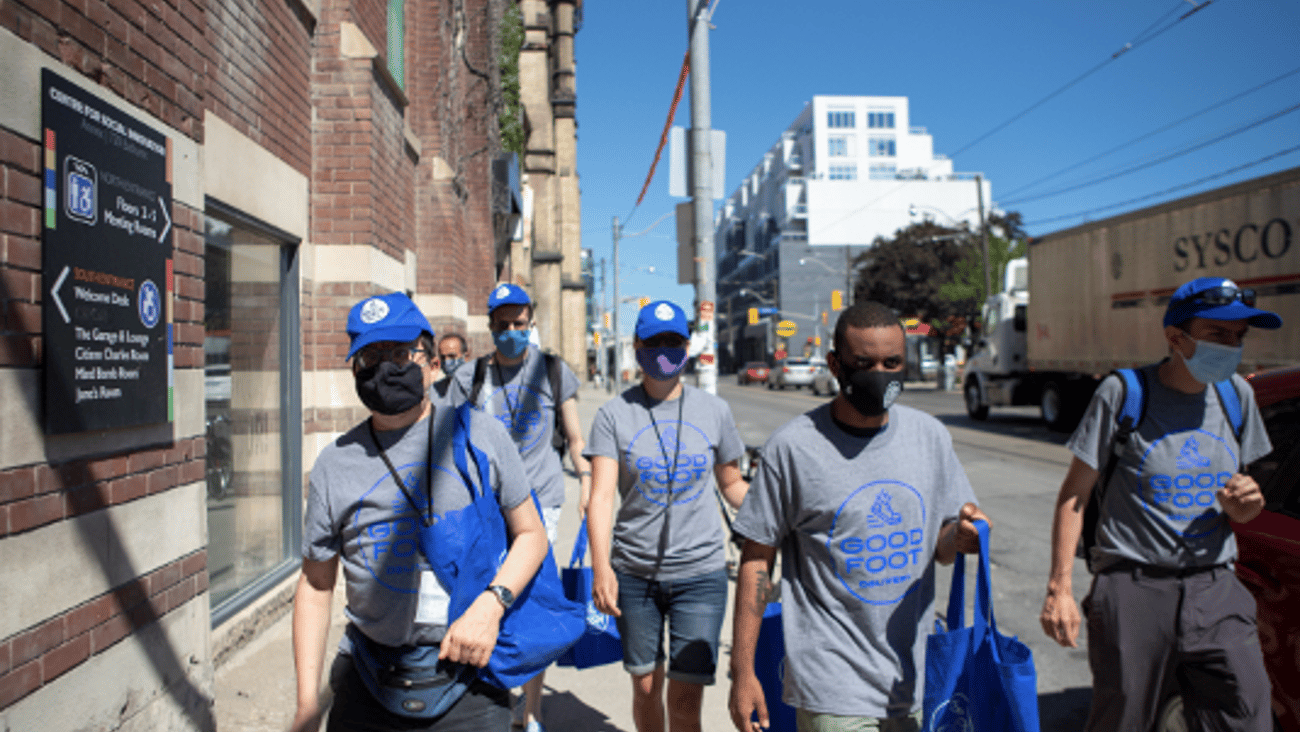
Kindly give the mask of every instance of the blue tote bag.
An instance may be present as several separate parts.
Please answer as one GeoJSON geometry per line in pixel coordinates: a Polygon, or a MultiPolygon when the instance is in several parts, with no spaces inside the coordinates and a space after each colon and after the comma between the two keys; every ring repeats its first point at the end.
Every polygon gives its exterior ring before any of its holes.
{"type": "Polygon", "coordinates": [[[588,539],[586,520],[581,523],[575,543],[569,567],[562,569],[561,579],[565,595],[569,600],[582,604],[585,608],[586,625],[584,633],[573,646],[558,659],[557,665],[584,669],[621,661],[623,653],[619,632],[614,618],[599,611],[594,605],[592,590],[593,578],[592,569],[584,565],[588,539]]]}
{"type": "MultiPolygon", "coordinates": [[[[420,548],[441,582],[450,589],[448,619],[453,622],[486,590],[502,564],[508,551],[508,537],[502,511],[489,482],[488,458],[469,441],[469,404],[456,409],[453,455],[458,471],[473,497],[469,507],[448,513],[431,526],[420,526],[420,548]],[[479,489],[475,488],[467,464],[471,458],[477,470],[479,489]]],[[[542,564],[510,609],[503,615],[498,639],[487,666],[478,673],[482,680],[502,688],[516,688],[535,676],[573,645],[585,630],[585,607],[566,599],[553,556],[549,546],[542,564]]]]}
{"type": "Polygon", "coordinates": [[[1014,637],[1002,636],[997,630],[992,607],[989,562],[989,527],[985,521],[976,521],[980,539],[980,552],[972,626],[964,627],[965,557],[959,552],[954,567],[947,617],[947,632],[936,619],[936,633],[927,637],[923,731],[962,730],[1013,732],[1039,732],[1036,677],[1031,650],[1014,637]]]}
{"type": "Polygon", "coordinates": [[[754,662],[755,672],[763,691],[770,724],[767,732],[797,732],[796,710],[783,701],[785,650],[782,620],[782,606],[780,602],[773,602],[766,605],[756,645],[754,662]]]}

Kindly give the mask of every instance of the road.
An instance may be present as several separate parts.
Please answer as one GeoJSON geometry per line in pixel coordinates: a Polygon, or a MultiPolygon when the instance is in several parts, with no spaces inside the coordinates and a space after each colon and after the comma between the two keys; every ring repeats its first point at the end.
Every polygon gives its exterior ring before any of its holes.
{"type": "MultiPolygon", "coordinates": [[[[898,402],[932,414],[949,428],[958,457],[965,469],[981,505],[994,524],[991,546],[995,615],[1001,633],[1017,636],[1033,650],[1037,669],[1042,729],[1069,732],[1083,727],[1091,694],[1085,635],[1081,633],[1078,649],[1062,649],[1044,635],[1038,622],[1050,561],[1050,522],[1057,492],[1071,457],[1064,445],[1067,436],[1048,431],[1038,418],[1037,409],[996,409],[984,423],[972,420],[966,415],[960,392],[939,392],[928,384],[916,384],[905,390],[898,402]]],[[[720,379],[718,394],[729,402],[744,442],[761,445],[774,429],[795,416],[828,401],[805,390],[770,391],[757,385],[743,387],[720,379]]],[[[1076,562],[1073,581],[1076,597],[1082,597],[1091,580],[1082,562],[1076,562]]],[[[949,572],[941,570],[936,608],[946,607],[949,572]]],[[[973,588],[974,563],[970,563],[967,587],[973,588]]]]}

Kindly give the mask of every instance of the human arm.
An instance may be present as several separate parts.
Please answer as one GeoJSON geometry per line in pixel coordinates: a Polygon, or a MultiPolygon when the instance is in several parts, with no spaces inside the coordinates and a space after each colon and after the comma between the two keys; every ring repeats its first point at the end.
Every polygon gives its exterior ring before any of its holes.
{"type": "MultiPolygon", "coordinates": [[[[507,556],[490,584],[504,586],[518,597],[536,573],[546,555],[548,544],[543,524],[532,500],[525,500],[505,511],[507,529],[512,538],[507,556]]],[[[494,594],[486,590],[477,597],[466,611],[450,625],[442,642],[439,658],[480,667],[487,665],[497,640],[504,608],[494,594]]]]}
{"type": "Polygon", "coordinates": [[[1062,646],[1075,648],[1081,620],[1079,610],[1072,592],[1072,575],[1075,553],[1083,527],[1083,514],[1100,473],[1076,456],[1072,461],[1058,494],[1052,527],[1051,566],[1046,595],[1040,617],[1040,622],[1046,634],[1062,646]]]}
{"type": "Polygon", "coordinates": [[[291,728],[292,732],[314,732],[319,729],[321,718],[319,693],[327,641],[338,561],[337,556],[325,561],[303,560],[300,576],[295,593],[292,620],[292,645],[296,674],[297,706],[291,728]]]}
{"type": "Polygon", "coordinates": [[[592,481],[591,464],[583,454],[585,444],[578,415],[575,398],[568,398],[560,406],[561,421],[568,441],[568,453],[575,470],[578,474],[580,487],[579,508],[579,518],[585,517],[590,497],[592,481]]]}
{"type": "Polygon", "coordinates": [[[768,727],[769,719],[764,694],[754,669],[755,650],[764,612],[773,592],[771,577],[777,548],[746,539],[742,552],[738,574],[733,617],[733,633],[731,667],[732,685],[730,695],[729,707],[733,723],[740,732],[754,732],[768,727]],[[757,722],[751,722],[751,715],[757,712],[757,722]]]}
{"type": "Polygon", "coordinates": [[[733,509],[738,509],[742,503],[749,487],[748,483],[744,478],[738,466],[738,461],[733,461],[726,463],[715,465],[715,478],[720,490],[728,503],[733,509]]]}
{"type": "Polygon", "coordinates": [[[591,460],[593,477],[590,500],[586,517],[590,544],[593,575],[593,602],[601,612],[616,617],[622,615],[617,607],[618,585],[610,561],[610,538],[612,530],[612,518],[619,468],[617,461],[609,457],[594,455],[591,460]]]}
{"type": "Polygon", "coordinates": [[[984,520],[992,529],[992,522],[975,504],[968,502],[961,507],[956,520],[950,521],[941,528],[936,547],[936,561],[945,565],[951,564],[955,559],[958,552],[970,554],[979,553],[980,547],[978,530],[973,523],[977,520],[984,520]]]}

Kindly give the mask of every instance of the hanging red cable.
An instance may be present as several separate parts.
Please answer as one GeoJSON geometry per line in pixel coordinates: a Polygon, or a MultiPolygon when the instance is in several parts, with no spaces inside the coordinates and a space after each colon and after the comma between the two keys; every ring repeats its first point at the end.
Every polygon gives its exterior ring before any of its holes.
{"type": "Polygon", "coordinates": [[[661,137],[646,179],[642,189],[636,201],[637,207],[641,203],[649,187],[652,180],[663,149],[667,142],[677,106],[682,96],[685,82],[689,75],[690,61],[689,50],[685,55],[671,106],[662,132],[661,137]]]}

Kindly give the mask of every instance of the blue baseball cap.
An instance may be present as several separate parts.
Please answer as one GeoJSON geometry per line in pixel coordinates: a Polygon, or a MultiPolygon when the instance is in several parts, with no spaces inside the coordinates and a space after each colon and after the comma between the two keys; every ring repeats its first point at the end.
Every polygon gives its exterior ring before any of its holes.
{"type": "Polygon", "coordinates": [[[1169,300],[1163,322],[1164,326],[1178,325],[1194,317],[1223,321],[1246,320],[1250,326],[1265,329],[1279,329],[1282,325],[1282,320],[1276,313],[1254,308],[1255,294],[1253,290],[1240,288],[1232,280],[1215,277],[1202,277],[1184,284],[1177,289],[1169,300]]]}
{"type": "Polygon", "coordinates": [[[422,332],[434,337],[434,331],[428,320],[408,296],[399,291],[380,296],[370,297],[355,304],[349,312],[347,328],[351,343],[347,358],[351,359],[359,350],[372,343],[384,341],[406,343],[416,340],[422,332]]]}
{"type": "Polygon", "coordinates": [[[524,289],[517,285],[509,283],[502,283],[495,286],[488,298],[488,310],[489,314],[497,308],[503,305],[532,305],[532,301],[524,289]]]}
{"type": "Polygon", "coordinates": [[[648,304],[640,310],[636,324],[635,336],[643,341],[665,332],[675,333],[685,338],[689,338],[688,322],[685,314],[682,309],[672,302],[665,300],[660,300],[648,304]]]}

